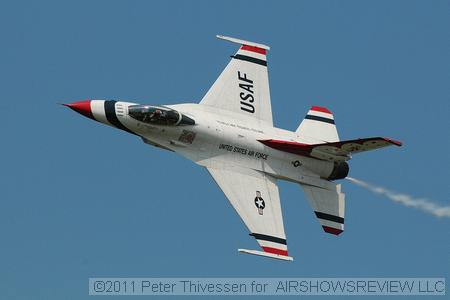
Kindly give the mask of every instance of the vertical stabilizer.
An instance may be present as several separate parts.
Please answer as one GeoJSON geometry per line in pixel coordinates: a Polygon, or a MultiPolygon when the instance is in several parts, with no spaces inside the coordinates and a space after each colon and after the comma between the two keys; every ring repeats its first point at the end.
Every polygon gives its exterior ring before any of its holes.
{"type": "Polygon", "coordinates": [[[335,142],[339,141],[339,138],[334,120],[333,114],[327,108],[316,106],[312,106],[303,120],[295,132],[300,136],[313,139],[324,142],[335,142]]]}

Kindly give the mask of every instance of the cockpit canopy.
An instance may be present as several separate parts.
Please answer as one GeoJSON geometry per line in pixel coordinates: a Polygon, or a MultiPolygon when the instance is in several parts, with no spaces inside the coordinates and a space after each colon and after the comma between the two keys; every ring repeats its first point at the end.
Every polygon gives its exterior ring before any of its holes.
{"type": "Polygon", "coordinates": [[[132,105],[128,107],[128,114],[133,118],[139,121],[150,124],[159,125],[171,126],[186,125],[195,125],[195,121],[192,119],[182,114],[175,110],[171,109],[167,107],[160,106],[140,105],[132,105]]]}

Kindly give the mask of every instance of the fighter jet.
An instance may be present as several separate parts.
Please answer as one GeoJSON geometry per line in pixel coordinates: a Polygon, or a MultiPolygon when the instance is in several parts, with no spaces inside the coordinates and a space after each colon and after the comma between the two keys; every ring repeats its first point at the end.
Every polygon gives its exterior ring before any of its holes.
{"type": "Polygon", "coordinates": [[[400,142],[384,137],[375,137],[340,141],[332,112],[323,106],[312,106],[295,132],[273,127],[266,54],[271,48],[265,45],[225,36],[216,37],[240,45],[239,49],[200,102],[171,105],[156,105],[140,104],[114,100],[84,100],[65,105],[88,118],[125,131],[141,138],[144,143],[177,153],[207,169],[230,202],[262,249],[256,250],[238,249],[239,252],[284,260],[293,260],[288,253],[277,180],[285,180],[299,184],[303,189],[315,215],[326,233],[338,235],[344,231],[345,196],[336,180],[343,179],[349,174],[348,162],[354,154],[393,145],[401,146],[400,142]]]}

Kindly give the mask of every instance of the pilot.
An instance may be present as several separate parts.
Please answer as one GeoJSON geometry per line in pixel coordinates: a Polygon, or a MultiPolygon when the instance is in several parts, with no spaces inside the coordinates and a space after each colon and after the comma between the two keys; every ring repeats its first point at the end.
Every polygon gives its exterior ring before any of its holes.
{"type": "Polygon", "coordinates": [[[157,109],[150,115],[150,120],[158,120],[160,119],[162,114],[161,110],[157,109]]]}

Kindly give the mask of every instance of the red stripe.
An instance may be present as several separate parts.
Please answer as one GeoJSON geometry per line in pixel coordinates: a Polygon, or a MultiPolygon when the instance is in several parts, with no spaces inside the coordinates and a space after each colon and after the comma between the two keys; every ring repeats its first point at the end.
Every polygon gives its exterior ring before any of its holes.
{"type": "Polygon", "coordinates": [[[288,252],[287,250],[283,250],[275,248],[267,247],[263,247],[261,248],[265,251],[264,252],[275,254],[286,256],[288,256],[288,252]]]}
{"type": "Polygon", "coordinates": [[[255,46],[243,45],[242,44],[241,50],[244,50],[253,52],[261,54],[266,55],[266,50],[255,46]]]}
{"type": "Polygon", "coordinates": [[[336,235],[338,235],[344,231],[340,229],[339,229],[326,226],[322,226],[325,232],[330,233],[336,235]]]}
{"type": "Polygon", "coordinates": [[[272,146],[272,144],[281,144],[297,146],[302,147],[306,147],[309,149],[310,146],[314,146],[313,145],[302,143],[295,142],[291,141],[277,140],[272,139],[268,140],[257,140],[265,145],[272,146]]]}
{"type": "Polygon", "coordinates": [[[305,156],[310,156],[311,151],[314,147],[314,145],[309,145],[295,142],[278,140],[257,140],[267,146],[278,150],[295,154],[305,156]]]}
{"type": "Polygon", "coordinates": [[[397,146],[402,146],[402,142],[394,140],[388,138],[384,138],[382,139],[397,146]]]}
{"type": "Polygon", "coordinates": [[[316,106],[312,106],[310,110],[317,111],[325,113],[332,114],[332,112],[327,109],[328,108],[316,106]]]}

